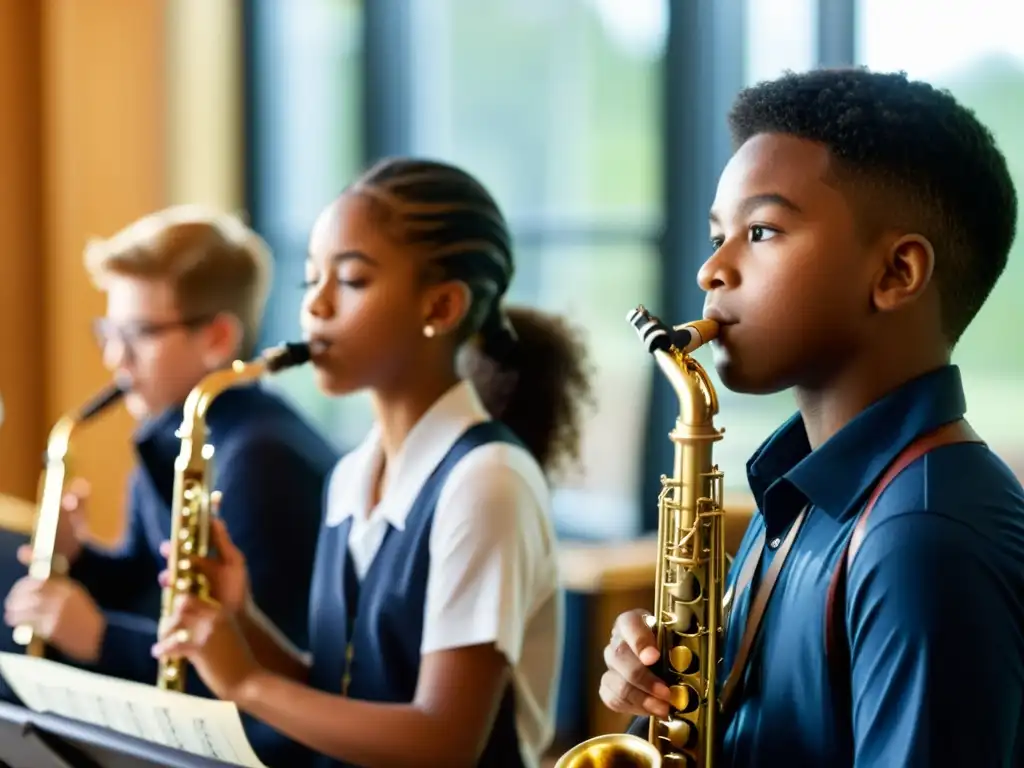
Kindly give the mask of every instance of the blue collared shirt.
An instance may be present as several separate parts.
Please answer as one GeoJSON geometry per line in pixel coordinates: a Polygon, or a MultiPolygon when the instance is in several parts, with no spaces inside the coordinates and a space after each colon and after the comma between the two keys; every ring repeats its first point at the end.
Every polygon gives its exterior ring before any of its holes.
{"type": "Polygon", "coordinates": [[[958,368],[948,365],[912,381],[874,404],[812,453],[801,418],[795,415],[764,443],[747,464],[748,479],[758,507],[730,571],[730,586],[748,557],[757,557],[755,541],[762,530],[768,543],[754,587],[736,596],[726,642],[724,670],[730,669],[747,617],[751,594],[774,554],[773,540],[781,539],[806,503],[811,507],[782,571],[763,620],[759,644],[753,649],[742,700],[725,733],[724,764],[744,768],[767,766],[1003,766],[1024,764],[1024,490],[1005,464],[983,444],[959,444],[937,448],[905,469],[881,496],[870,517],[863,543],[850,569],[844,614],[851,655],[852,723],[834,709],[824,642],[826,590],[858,514],[889,463],[916,437],[965,415],[966,405],[958,368]]]}

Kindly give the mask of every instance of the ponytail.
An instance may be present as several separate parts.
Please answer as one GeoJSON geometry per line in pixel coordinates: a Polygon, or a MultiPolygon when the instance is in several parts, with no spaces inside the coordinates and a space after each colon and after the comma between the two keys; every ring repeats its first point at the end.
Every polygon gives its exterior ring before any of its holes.
{"type": "Polygon", "coordinates": [[[552,475],[579,459],[583,410],[593,403],[586,346],[579,333],[570,327],[563,318],[524,307],[515,307],[503,312],[508,327],[505,332],[487,324],[481,330],[481,345],[469,348],[463,371],[471,380],[489,412],[508,426],[530,451],[548,475],[552,475]]]}

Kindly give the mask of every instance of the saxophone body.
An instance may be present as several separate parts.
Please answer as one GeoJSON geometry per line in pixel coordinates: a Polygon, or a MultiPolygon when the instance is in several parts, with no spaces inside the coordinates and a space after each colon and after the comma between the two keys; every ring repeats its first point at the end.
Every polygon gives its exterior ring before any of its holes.
{"type": "MultiPolygon", "coordinates": [[[[118,382],[106,387],[83,405],[61,416],[49,432],[44,460],[45,464],[39,486],[39,504],[32,535],[32,557],[27,573],[34,579],[45,580],[54,575],[65,575],[69,568],[65,558],[55,551],[57,534],[62,513],[62,501],[67,480],[70,476],[70,456],[71,440],[77,428],[105,411],[123,398],[126,390],[118,382]]],[[[13,630],[13,642],[26,647],[26,655],[41,657],[45,652],[44,642],[28,625],[20,625],[13,630]]]]}
{"type": "MultiPolygon", "coordinates": [[[[191,594],[209,600],[209,585],[205,577],[192,568],[192,557],[206,558],[209,553],[209,529],[212,511],[210,485],[214,467],[214,447],[207,442],[207,414],[214,400],[227,389],[252,382],[267,374],[306,363],[310,358],[309,345],[302,343],[287,343],[270,349],[251,362],[237,360],[228,368],[210,373],[192,389],[185,402],[182,423],[177,433],[181,447],[176,461],[172,506],[170,549],[167,566],[170,578],[161,595],[161,620],[169,616],[178,595],[191,594]]],[[[164,657],[159,660],[157,685],[160,689],[182,692],[185,688],[187,664],[183,658],[164,657]]]]}
{"type": "Polygon", "coordinates": [[[718,670],[723,648],[723,598],[727,567],[724,541],[723,476],[713,460],[713,446],[724,434],[713,422],[718,410],[718,397],[705,369],[689,354],[718,335],[715,321],[697,321],[672,328],[660,322],[640,306],[627,316],[679,399],[679,412],[669,438],[674,445],[673,475],[661,477],[654,612],[651,622],[661,656],[653,670],[668,684],[672,695],[668,718],[649,717],[648,739],[629,734],[605,734],[579,744],[561,757],[555,768],[631,766],[643,768],[713,768],[718,760],[719,732],[718,670]]]}

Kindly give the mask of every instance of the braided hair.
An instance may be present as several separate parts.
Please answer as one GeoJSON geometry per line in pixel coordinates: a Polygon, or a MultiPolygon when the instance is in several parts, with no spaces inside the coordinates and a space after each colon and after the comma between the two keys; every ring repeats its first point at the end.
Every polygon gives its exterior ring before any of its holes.
{"type": "Polygon", "coordinates": [[[532,309],[505,306],[504,297],[515,274],[511,234],[499,206],[481,183],[460,168],[441,162],[421,159],[389,158],[374,165],[345,191],[368,199],[381,218],[381,225],[391,238],[423,255],[428,281],[460,281],[469,287],[471,302],[458,332],[458,342],[479,341],[465,346],[461,361],[463,373],[470,378],[489,412],[510,427],[549,474],[565,460],[578,458],[582,407],[592,402],[586,345],[564,320],[532,309]]]}

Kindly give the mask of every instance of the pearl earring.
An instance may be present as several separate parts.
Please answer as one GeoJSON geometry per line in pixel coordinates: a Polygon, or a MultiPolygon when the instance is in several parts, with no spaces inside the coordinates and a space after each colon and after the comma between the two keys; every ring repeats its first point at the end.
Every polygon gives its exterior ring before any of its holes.
{"type": "Polygon", "coordinates": [[[433,338],[435,335],[435,329],[433,325],[428,324],[424,326],[423,331],[423,335],[427,338],[433,338]]]}

